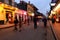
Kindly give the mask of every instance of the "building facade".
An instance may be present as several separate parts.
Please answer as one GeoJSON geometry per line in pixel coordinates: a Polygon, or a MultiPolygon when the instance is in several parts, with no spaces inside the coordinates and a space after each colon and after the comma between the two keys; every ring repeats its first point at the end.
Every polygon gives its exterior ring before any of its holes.
{"type": "Polygon", "coordinates": [[[15,6],[14,5],[15,0],[0,0],[0,2],[5,3],[9,5],[15,6]]]}
{"type": "Polygon", "coordinates": [[[12,6],[14,6],[14,4],[15,0],[4,0],[4,3],[8,4],[12,6]]]}
{"type": "Polygon", "coordinates": [[[54,2],[54,0],[50,3],[55,3],[55,5],[51,6],[51,12],[50,17],[52,17],[50,18],[55,17],[55,20],[58,22],[60,22],[60,0],[55,0],[54,2]]]}
{"type": "Polygon", "coordinates": [[[30,3],[30,0],[27,4],[27,12],[28,16],[32,21],[34,16],[35,15],[37,10],[38,10],[34,5],[30,3]]]}
{"type": "Polygon", "coordinates": [[[39,9],[37,8],[32,4],[30,4],[30,0],[27,4],[27,12],[30,16],[34,16],[32,15],[39,9]]]}
{"type": "Polygon", "coordinates": [[[1,0],[0,3],[1,1],[0,6],[0,24],[1,24],[8,23],[6,22],[12,23],[14,19],[15,10],[16,8],[14,6],[14,0],[5,0],[2,2],[1,0]]]}
{"type": "Polygon", "coordinates": [[[27,11],[27,3],[24,1],[19,1],[21,2],[17,4],[17,6],[19,9],[27,11]]]}
{"type": "Polygon", "coordinates": [[[4,0],[0,0],[0,2],[3,2],[4,4],[4,0]]]}

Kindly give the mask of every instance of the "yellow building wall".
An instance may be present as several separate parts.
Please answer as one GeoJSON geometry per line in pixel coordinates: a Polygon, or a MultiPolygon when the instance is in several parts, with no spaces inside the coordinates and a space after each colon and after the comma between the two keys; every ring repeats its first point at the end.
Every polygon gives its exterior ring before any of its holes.
{"type": "Polygon", "coordinates": [[[12,11],[12,14],[13,18],[12,16],[14,22],[15,12],[16,11],[12,11]]]}
{"type": "Polygon", "coordinates": [[[6,20],[6,11],[8,11],[12,12],[12,21],[14,21],[14,19],[15,11],[10,10],[6,10],[5,8],[5,22],[6,20]]]}
{"type": "Polygon", "coordinates": [[[12,12],[12,20],[14,20],[15,11],[13,11],[15,8],[6,4],[0,4],[0,20],[4,20],[4,24],[6,21],[6,11],[9,11],[12,12]],[[6,8],[6,9],[5,10],[5,8],[6,8]],[[8,9],[9,10],[7,10],[7,9],[8,9]]]}
{"type": "Polygon", "coordinates": [[[3,7],[0,6],[0,20],[5,20],[5,13],[3,7]]]}

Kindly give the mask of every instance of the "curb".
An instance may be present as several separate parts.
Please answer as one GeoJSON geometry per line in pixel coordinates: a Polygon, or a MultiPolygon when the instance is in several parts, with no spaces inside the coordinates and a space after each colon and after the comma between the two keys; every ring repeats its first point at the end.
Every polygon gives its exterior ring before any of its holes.
{"type": "Polygon", "coordinates": [[[15,26],[13,25],[9,25],[11,26],[1,27],[0,29],[5,29],[10,28],[15,26]]]}
{"type": "Polygon", "coordinates": [[[55,32],[53,28],[53,26],[51,22],[52,21],[49,21],[52,33],[55,39],[56,40],[58,40],[57,35],[56,36],[55,32]]]}

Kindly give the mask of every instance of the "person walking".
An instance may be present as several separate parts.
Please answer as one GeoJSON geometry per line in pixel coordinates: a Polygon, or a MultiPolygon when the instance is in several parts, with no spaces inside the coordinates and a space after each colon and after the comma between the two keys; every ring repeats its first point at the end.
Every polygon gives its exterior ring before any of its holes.
{"type": "Polygon", "coordinates": [[[34,29],[37,29],[37,19],[35,14],[34,16],[34,20],[33,18],[34,25],[34,29]]]}
{"type": "Polygon", "coordinates": [[[52,18],[52,22],[54,25],[55,22],[55,18],[53,16],[52,18]]]}
{"type": "Polygon", "coordinates": [[[45,16],[43,19],[44,25],[45,28],[47,25],[47,20],[45,16]]]}
{"type": "Polygon", "coordinates": [[[22,22],[21,16],[19,14],[19,32],[21,32],[22,22]]]}
{"type": "Polygon", "coordinates": [[[14,22],[15,26],[14,24],[14,30],[16,30],[17,31],[18,30],[17,27],[18,22],[17,15],[18,14],[15,14],[14,22]]]}
{"type": "Polygon", "coordinates": [[[9,20],[9,17],[8,19],[9,13],[6,13],[6,24],[9,20]]]}
{"type": "Polygon", "coordinates": [[[30,20],[28,16],[27,21],[29,26],[30,24],[30,20]]]}

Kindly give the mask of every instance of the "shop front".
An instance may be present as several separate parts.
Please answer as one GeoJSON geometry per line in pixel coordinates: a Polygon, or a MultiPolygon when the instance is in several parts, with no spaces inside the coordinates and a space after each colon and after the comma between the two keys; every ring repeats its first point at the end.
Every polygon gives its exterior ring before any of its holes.
{"type": "Polygon", "coordinates": [[[5,20],[6,18],[5,23],[13,23],[14,21],[15,9],[16,11],[15,7],[9,6],[11,5],[6,5],[5,7],[4,5],[5,15],[5,20]]]}
{"type": "Polygon", "coordinates": [[[60,3],[58,3],[58,4],[52,11],[50,15],[50,16],[55,18],[56,20],[56,22],[60,22],[60,3]]]}
{"type": "Polygon", "coordinates": [[[23,10],[18,9],[18,10],[15,11],[15,14],[16,12],[18,16],[22,16],[21,17],[22,22],[26,22],[27,18],[27,12],[23,10]]]}
{"type": "Polygon", "coordinates": [[[28,16],[31,21],[33,21],[34,13],[32,11],[28,11],[28,16]]]}
{"type": "Polygon", "coordinates": [[[3,3],[0,3],[0,24],[4,24],[5,16],[4,5],[3,3]]]}
{"type": "Polygon", "coordinates": [[[9,5],[2,3],[0,5],[0,24],[12,23],[13,23],[15,11],[15,8],[9,5]]]}

